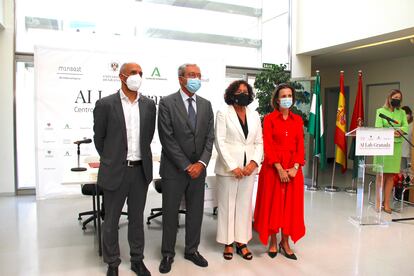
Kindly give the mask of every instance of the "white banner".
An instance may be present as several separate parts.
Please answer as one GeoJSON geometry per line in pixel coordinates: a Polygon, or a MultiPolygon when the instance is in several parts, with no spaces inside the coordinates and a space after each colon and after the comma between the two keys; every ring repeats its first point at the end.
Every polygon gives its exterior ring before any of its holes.
{"type": "MultiPolygon", "coordinates": [[[[124,62],[135,62],[141,65],[143,72],[143,81],[139,92],[151,98],[158,104],[160,98],[179,90],[177,71],[179,66],[184,63],[197,63],[200,67],[202,75],[202,86],[197,94],[208,99],[212,102],[214,113],[223,103],[225,68],[224,63],[218,60],[200,60],[196,58],[190,59],[175,57],[164,57],[149,53],[116,53],[82,50],[60,49],[38,46],[35,49],[35,81],[37,138],[36,159],[37,176],[36,187],[37,198],[42,199],[80,193],[80,186],[61,186],[63,171],[77,166],[77,146],[72,142],[86,138],[93,138],[93,109],[96,101],[102,97],[115,93],[120,88],[119,69],[124,62]]],[[[88,156],[98,156],[93,143],[80,145],[81,163],[88,156]]],[[[160,155],[160,144],[156,133],[152,146],[154,156],[160,155]]]]}
{"type": "Polygon", "coordinates": [[[358,128],[356,131],[356,156],[380,156],[393,155],[394,141],[394,130],[391,128],[358,128]]]}

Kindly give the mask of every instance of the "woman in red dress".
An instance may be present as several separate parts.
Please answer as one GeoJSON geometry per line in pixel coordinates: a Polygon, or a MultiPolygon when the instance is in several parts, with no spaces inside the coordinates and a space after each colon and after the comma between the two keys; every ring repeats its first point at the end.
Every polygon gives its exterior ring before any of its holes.
{"type": "Polygon", "coordinates": [[[268,255],[273,258],[277,256],[277,240],[276,235],[281,228],[281,241],[278,248],[287,258],[296,260],[297,258],[290,247],[289,242],[289,236],[295,243],[305,235],[304,214],[304,179],[301,168],[304,163],[304,135],[302,118],[290,111],[295,99],[295,89],[287,84],[280,84],[275,91],[271,101],[274,111],[265,116],[263,126],[264,159],[260,173],[254,217],[254,229],[258,232],[260,240],[266,246],[270,235],[270,242],[268,255]]]}

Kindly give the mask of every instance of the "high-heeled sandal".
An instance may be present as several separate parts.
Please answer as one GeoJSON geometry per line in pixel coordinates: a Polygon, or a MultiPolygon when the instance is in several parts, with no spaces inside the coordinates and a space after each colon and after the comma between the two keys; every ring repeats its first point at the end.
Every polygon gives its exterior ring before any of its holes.
{"type": "Polygon", "coordinates": [[[252,260],[253,256],[251,252],[249,251],[244,254],[243,255],[242,251],[245,247],[247,250],[247,246],[248,245],[244,244],[240,246],[237,243],[236,246],[236,250],[237,254],[238,254],[244,258],[242,259],[248,260],[252,260]]]}
{"type": "Polygon", "coordinates": [[[285,254],[283,255],[289,259],[296,260],[297,260],[297,258],[295,254],[294,253],[290,254],[287,253],[285,249],[282,245],[282,241],[280,244],[279,242],[279,251],[283,254],[285,254]]]}
{"type": "MultiPolygon", "coordinates": [[[[226,252],[224,251],[223,254],[223,258],[227,260],[231,260],[233,257],[233,252],[226,252]]],[[[232,243],[228,245],[225,245],[224,249],[225,251],[228,248],[232,248],[233,250],[233,243],[232,243]]]]}
{"type": "Polygon", "coordinates": [[[268,251],[268,256],[272,258],[275,258],[277,255],[278,251],[268,251]]]}

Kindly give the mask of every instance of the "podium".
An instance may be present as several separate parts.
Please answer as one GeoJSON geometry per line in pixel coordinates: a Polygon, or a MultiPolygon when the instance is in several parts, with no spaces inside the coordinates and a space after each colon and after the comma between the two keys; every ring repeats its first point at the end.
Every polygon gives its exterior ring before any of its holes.
{"type": "Polygon", "coordinates": [[[345,134],[356,139],[355,150],[355,156],[359,156],[358,161],[358,172],[356,182],[357,193],[356,210],[355,215],[350,217],[351,222],[360,225],[380,225],[387,224],[382,218],[382,201],[384,156],[393,155],[394,145],[394,128],[379,128],[359,127],[345,134]],[[370,202],[373,194],[374,196],[373,204],[370,202]],[[370,192],[373,187],[374,191],[370,192]],[[370,159],[372,155],[373,160],[370,159]]]}

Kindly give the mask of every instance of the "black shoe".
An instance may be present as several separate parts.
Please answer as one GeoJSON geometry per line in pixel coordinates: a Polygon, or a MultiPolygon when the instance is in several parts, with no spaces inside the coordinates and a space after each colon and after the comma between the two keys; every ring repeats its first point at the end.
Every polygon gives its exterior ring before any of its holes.
{"type": "Polygon", "coordinates": [[[108,266],[107,274],[105,275],[110,276],[118,276],[118,267],[112,267],[108,266]]]}
{"type": "Polygon", "coordinates": [[[151,276],[151,274],[149,270],[146,267],[143,261],[141,260],[142,261],[132,262],[131,265],[131,270],[135,272],[138,276],[151,276]]]}
{"type": "Polygon", "coordinates": [[[247,247],[247,245],[245,244],[238,246],[240,245],[236,244],[236,253],[243,257],[243,259],[248,260],[252,260],[253,256],[251,252],[248,251],[247,247]],[[244,255],[242,252],[242,251],[245,247],[247,250],[247,251],[244,255]]]}
{"type": "Polygon", "coordinates": [[[186,254],[185,253],[184,258],[191,261],[196,265],[202,267],[207,267],[208,265],[208,261],[197,251],[191,254],[186,254]]]}
{"type": "Polygon", "coordinates": [[[173,257],[165,256],[162,260],[159,267],[159,272],[162,273],[167,273],[171,270],[171,266],[174,261],[174,259],[173,257]]]}
{"type": "Polygon", "coordinates": [[[282,245],[282,243],[280,243],[279,246],[279,251],[284,254],[284,256],[288,258],[288,259],[297,260],[297,258],[295,254],[294,253],[290,254],[287,254],[287,253],[282,245]]]}
{"type": "Polygon", "coordinates": [[[276,251],[271,251],[269,249],[268,253],[268,256],[272,258],[275,258],[276,257],[278,252],[276,251]]]}

